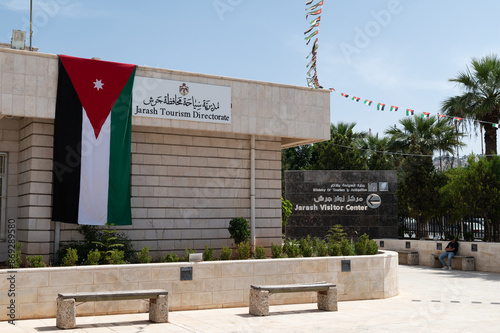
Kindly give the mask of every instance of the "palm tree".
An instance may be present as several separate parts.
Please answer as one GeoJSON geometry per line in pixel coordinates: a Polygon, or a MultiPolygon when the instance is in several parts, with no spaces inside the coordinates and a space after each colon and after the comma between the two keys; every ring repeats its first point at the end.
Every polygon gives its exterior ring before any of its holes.
{"type": "Polygon", "coordinates": [[[356,126],[356,122],[350,123],[339,122],[337,125],[331,124],[330,128],[331,136],[331,140],[336,140],[343,141],[350,144],[357,140],[365,138],[367,136],[366,132],[354,132],[354,127],[356,126]]]}
{"type": "Polygon", "coordinates": [[[435,151],[439,151],[439,153],[446,152],[453,154],[455,147],[463,147],[464,143],[460,140],[464,133],[455,133],[454,127],[444,120],[439,120],[434,116],[426,118],[416,116],[412,118],[402,118],[399,122],[403,127],[402,129],[395,127],[389,127],[385,132],[390,138],[390,145],[392,149],[405,153],[421,155],[427,155],[431,158],[435,151]]]}
{"type": "Polygon", "coordinates": [[[424,118],[415,115],[413,118],[402,118],[399,122],[404,128],[390,127],[384,132],[391,137],[392,147],[399,151],[407,153],[417,153],[425,155],[432,155],[437,150],[447,151],[452,153],[456,145],[463,146],[462,141],[458,142],[455,134],[454,127],[450,125],[445,121],[438,121],[435,116],[424,118]]]}
{"type": "Polygon", "coordinates": [[[387,137],[379,138],[378,132],[375,136],[369,135],[362,140],[359,140],[358,146],[362,149],[364,155],[367,159],[367,165],[369,170],[387,170],[394,169],[395,163],[395,159],[392,154],[388,153],[389,147],[389,138],[387,137]]]}
{"type": "Polygon", "coordinates": [[[403,128],[391,127],[384,132],[389,136],[392,149],[410,155],[402,157],[400,161],[396,194],[398,201],[398,208],[400,215],[414,218],[417,222],[417,237],[426,236],[426,225],[439,205],[437,190],[437,182],[440,174],[436,173],[432,161],[432,156],[436,151],[453,153],[456,146],[461,146],[460,135],[456,136],[454,127],[444,120],[439,120],[434,116],[426,118],[416,116],[404,118],[399,121],[403,128]]]}
{"type": "Polygon", "coordinates": [[[361,170],[366,169],[366,161],[361,154],[357,146],[358,141],[366,136],[366,132],[355,132],[353,128],[355,127],[356,123],[348,123],[340,122],[336,125],[331,123],[331,140],[314,144],[313,151],[313,156],[314,164],[310,168],[317,170],[361,170]]]}
{"type": "Polygon", "coordinates": [[[471,62],[471,68],[467,67],[466,72],[459,72],[457,77],[449,80],[456,83],[464,92],[464,94],[449,98],[442,103],[442,108],[443,112],[450,116],[455,116],[462,117],[467,119],[476,126],[483,126],[484,130],[484,139],[486,154],[497,154],[497,128],[491,125],[498,123],[500,115],[500,61],[495,54],[481,58],[480,60],[473,58],[471,62]]]}

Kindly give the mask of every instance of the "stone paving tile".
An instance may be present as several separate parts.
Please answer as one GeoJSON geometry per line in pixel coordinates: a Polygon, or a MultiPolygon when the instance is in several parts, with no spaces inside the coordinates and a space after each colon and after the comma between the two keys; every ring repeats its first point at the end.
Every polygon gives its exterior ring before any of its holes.
{"type": "MultiPolygon", "coordinates": [[[[247,332],[268,333],[317,332],[446,332],[467,332],[496,333],[500,332],[500,274],[496,273],[452,271],[445,271],[419,266],[399,266],[400,294],[391,299],[339,302],[339,311],[333,312],[319,311],[315,303],[271,306],[269,317],[256,317],[248,314],[248,308],[234,308],[210,310],[177,311],[169,313],[169,323],[160,324],[150,323],[146,313],[138,314],[86,317],[77,317],[77,329],[66,331],[73,333],[129,332],[202,333],[247,332]]],[[[15,327],[5,322],[0,322],[0,332],[12,333],[25,332],[62,332],[55,327],[55,318],[17,321],[15,327]]]]}

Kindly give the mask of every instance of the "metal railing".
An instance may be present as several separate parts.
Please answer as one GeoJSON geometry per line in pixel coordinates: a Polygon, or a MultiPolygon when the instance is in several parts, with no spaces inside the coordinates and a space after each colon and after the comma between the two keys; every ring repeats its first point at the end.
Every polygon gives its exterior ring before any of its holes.
{"type": "Polygon", "coordinates": [[[493,228],[488,232],[485,228],[485,223],[483,218],[471,217],[466,218],[459,221],[453,220],[448,216],[444,216],[430,219],[425,221],[419,221],[413,218],[399,216],[398,221],[398,236],[402,238],[431,239],[435,239],[446,240],[453,236],[458,236],[460,240],[473,241],[480,241],[486,238],[494,239],[495,234],[498,238],[498,231],[493,228]]]}

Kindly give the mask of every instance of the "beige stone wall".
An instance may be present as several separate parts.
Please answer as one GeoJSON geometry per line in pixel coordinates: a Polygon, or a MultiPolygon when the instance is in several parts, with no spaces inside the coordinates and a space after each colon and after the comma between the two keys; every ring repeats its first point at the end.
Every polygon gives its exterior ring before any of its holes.
{"type": "Polygon", "coordinates": [[[50,55],[21,51],[0,48],[0,113],[4,115],[35,117],[46,118],[54,118],[58,69],[57,66],[57,59],[50,55]]]}
{"type": "MultiPolygon", "coordinates": [[[[12,219],[17,220],[18,212],[18,172],[19,150],[19,120],[14,118],[2,118],[0,121],[0,152],[7,153],[8,164],[7,167],[7,199],[6,220],[12,219]]],[[[7,236],[8,228],[4,226],[5,233],[0,236],[0,261],[6,260],[7,256],[7,236]]]]}
{"type": "MultiPolygon", "coordinates": [[[[500,243],[474,242],[459,241],[459,248],[458,255],[471,256],[475,257],[475,271],[493,272],[500,273],[500,247],[500,243]],[[472,246],[474,243],[477,247],[477,251],[472,251],[472,246]]],[[[439,251],[442,253],[449,241],[420,240],[410,239],[376,239],[377,243],[380,244],[380,241],[384,241],[384,250],[404,250],[417,251],[419,254],[419,265],[426,266],[430,266],[430,254],[437,254],[437,243],[441,243],[443,250],[439,251]],[[406,248],[406,242],[410,242],[410,248],[406,248]]]]}
{"type": "MultiPolygon", "coordinates": [[[[133,226],[119,228],[130,236],[137,250],[147,244],[158,255],[171,250],[181,254],[188,248],[200,250],[206,246],[217,248],[230,244],[227,228],[230,219],[237,217],[250,218],[250,142],[252,134],[256,139],[256,245],[269,246],[280,241],[281,233],[281,148],[330,139],[330,93],[326,90],[312,90],[308,88],[138,66],[137,75],[141,76],[226,86],[231,86],[232,120],[230,124],[133,117],[132,150],[132,204],[133,226]]],[[[17,142],[13,142],[12,170],[16,170],[18,178],[10,181],[12,197],[10,212],[17,217],[18,240],[24,243],[23,251],[25,255],[43,255],[47,261],[54,251],[54,237],[55,223],[51,221],[51,187],[52,149],[58,68],[57,55],[0,49],[0,116],[17,117],[14,123],[0,120],[9,131],[18,131],[17,142]]],[[[66,241],[80,237],[73,225],[61,224],[61,240],[66,241]]],[[[0,242],[0,260],[5,260],[5,247],[0,242]]]]}
{"type": "Polygon", "coordinates": [[[51,222],[52,164],[53,124],[52,120],[22,118],[20,122],[19,151],[18,207],[17,238],[23,244],[22,253],[28,255],[43,255],[48,262],[48,255],[52,253],[53,231],[54,222],[51,222]]]}
{"type": "MultiPolygon", "coordinates": [[[[250,136],[244,135],[221,134],[200,131],[192,132],[184,130],[134,126],[132,136],[132,215],[133,225],[129,227],[117,227],[131,237],[137,250],[149,244],[150,251],[159,251],[154,255],[163,255],[167,252],[177,252],[180,256],[187,249],[203,250],[207,244],[210,248],[219,249],[223,246],[231,245],[227,228],[231,219],[235,217],[243,217],[250,221],[250,136]]],[[[281,239],[281,172],[280,142],[276,138],[268,137],[256,137],[256,244],[269,247],[271,242],[278,243],[281,239]]],[[[61,241],[79,237],[71,225],[61,224],[61,241]]]]}
{"type": "MultiPolygon", "coordinates": [[[[232,117],[232,124],[224,124],[139,117],[133,117],[133,125],[152,126],[219,132],[262,135],[279,137],[284,145],[295,145],[326,140],[330,139],[330,94],[328,90],[313,90],[309,88],[239,79],[139,66],[136,75],[141,76],[226,86],[231,87],[232,117]]],[[[58,59],[56,55],[5,49],[0,49],[0,114],[25,117],[54,119],[58,69],[58,59]]]]}
{"type": "MultiPolygon", "coordinates": [[[[129,236],[137,250],[148,244],[153,255],[159,256],[169,252],[175,252],[180,256],[188,249],[203,250],[206,246],[217,249],[231,244],[227,228],[230,220],[235,217],[244,217],[250,221],[250,136],[199,131],[191,132],[185,130],[134,126],[132,137],[132,208],[133,226],[117,227],[129,236]]],[[[13,142],[12,171],[19,169],[19,178],[8,179],[14,199],[10,203],[12,208],[17,207],[17,239],[24,244],[22,251],[26,255],[43,255],[47,262],[54,252],[54,236],[55,222],[51,222],[52,158],[53,124],[51,120],[25,118],[19,121],[19,147],[13,142]]],[[[272,242],[277,243],[281,240],[281,192],[280,171],[281,166],[280,143],[276,137],[256,137],[256,244],[269,248],[272,242]]],[[[81,238],[74,225],[61,223],[61,242],[81,238]]]]}
{"type": "MultiPolygon", "coordinates": [[[[26,269],[20,269],[13,273],[9,273],[5,270],[0,270],[0,290],[7,290],[9,283],[7,277],[15,274],[16,302],[16,319],[43,318],[56,317],[56,298],[58,293],[67,292],[114,290],[162,289],[169,291],[169,305],[171,311],[182,310],[248,306],[250,284],[280,284],[305,283],[325,281],[337,284],[339,301],[388,298],[399,294],[398,263],[397,253],[382,253],[372,256],[332,257],[207,262],[105,266],[90,266],[26,269]],[[193,267],[193,281],[180,281],[180,267],[193,267]],[[341,260],[351,260],[351,272],[341,272],[341,260]]],[[[132,301],[102,302],[88,302],[77,307],[77,316],[141,312],[146,311],[146,301],[132,301]]],[[[316,293],[289,293],[273,295],[270,299],[270,305],[316,302],[316,293]]],[[[5,293],[0,293],[0,307],[5,309],[11,298],[5,293]]],[[[1,311],[0,320],[8,320],[7,311],[1,311]]]]}

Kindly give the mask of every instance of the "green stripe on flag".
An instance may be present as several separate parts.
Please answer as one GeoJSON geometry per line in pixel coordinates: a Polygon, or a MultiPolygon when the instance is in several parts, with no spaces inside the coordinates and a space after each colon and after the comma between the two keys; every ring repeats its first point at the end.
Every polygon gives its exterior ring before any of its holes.
{"type": "Polygon", "coordinates": [[[109,177],[108,202],[108,223],[116,225],[132,225],[131,212],[131,138],[132,116],[131,103],[132,105],[132,91],[136,68],[134,69],[121,93],[111,111],[111,127],[109,177]]]}

